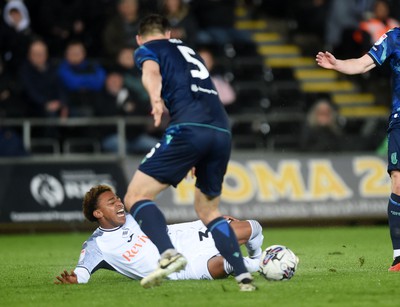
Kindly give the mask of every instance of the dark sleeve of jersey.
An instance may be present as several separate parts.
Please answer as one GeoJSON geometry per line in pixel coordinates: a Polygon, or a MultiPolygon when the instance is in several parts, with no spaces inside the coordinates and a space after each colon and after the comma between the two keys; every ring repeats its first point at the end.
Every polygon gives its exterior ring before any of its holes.
{"type": "Polygon", "coordinates": [[[137,67],[141,70],[142,70],[142,66],[145,61],[148,60],[152,60],[160,64],[159,61],[157,54],[150,49],[143,45],[142,45],[135,51],[134,56],[134,60],[137,67]]]}
{"type": "Polygon", "coordinates": [[[394,31],[390,30],[383,35],[382,35],[380,39],[376,42],[375,43],[368,52],[368,55],[374,60],[375,64],[379,65],[380,66],[390,57],[394,50],[395,46],[395,44],[394,39],[396,35],[394,31]]]}

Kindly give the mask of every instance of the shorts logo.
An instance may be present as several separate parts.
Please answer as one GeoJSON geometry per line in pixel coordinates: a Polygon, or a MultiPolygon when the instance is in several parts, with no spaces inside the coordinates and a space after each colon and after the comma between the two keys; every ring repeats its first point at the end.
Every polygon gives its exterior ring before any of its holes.
{"type": "Polygon", "coordinates": [[[391,154],[391,163],[393,164],[397,164],[398,162],[397,156],[397,152],[395,152],[391,154]]]}

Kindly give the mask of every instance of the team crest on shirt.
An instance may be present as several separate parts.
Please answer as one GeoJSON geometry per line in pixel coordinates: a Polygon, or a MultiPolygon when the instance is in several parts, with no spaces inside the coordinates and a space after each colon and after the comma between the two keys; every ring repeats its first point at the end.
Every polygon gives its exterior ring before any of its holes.
{"type": "Polygon", "coordinates": [[[397,156],[397,152],[393,152],[391,155],[391,163],[393,164],[397,164],[398,162],[397,156]]]}
{"type": "Polygon", "coordinates": [[[379,41],[376,41],[374,45],[379,45],[387,38],[387,34],[383,34],[378,40],[379,41]]]}
{"type": "Polygon", "coordinates": [[[122,231],[122,238],[126,238],[129,237],[130,229],[128,228],[123,228],[122,231]]]}

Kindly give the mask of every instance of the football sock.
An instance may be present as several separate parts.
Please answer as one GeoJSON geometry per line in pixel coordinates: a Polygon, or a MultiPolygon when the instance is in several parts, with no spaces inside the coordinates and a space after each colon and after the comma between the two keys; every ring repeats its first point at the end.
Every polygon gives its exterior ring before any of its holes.
{"type": "MultiPolygon", "coordinates": [[[[260,262],[258,259],[254,259],[247,257],[243,257],[243,259],[245,266],[250,273],[253,273],[258,271],[260,267],[260,262]]],[[[224,271],[229,275],[233,273],[233,268],[224,258],[223,263],[224,267],[224,271]]]]}
{"type": "Polygon", "coordinates": [[[143,231],[151,240],[156,246],[161,254],[168,249],[175,249],[167,233],[167,227],[165,217],[154,202],[150,200],[142,200],[135,203],[132,207],[130,211],[133,217],[138,223],[140,227],[143,231]]]}
{"type": "MultiPolygon", "coordinates": [[[[390,196],[388,204],[388,219],[389,223],[390,233],[393,249],[395,251],[400,249],[400,196],[393,193],[390,196]]],[[[394,253],[394,258],[396,258],[396,256],[394,253]]]]}
{"type": "Polygon", "coordinates": [[[262,232],[262,228],[259,222],[254,220],[248,220],[251,226],[252,230],[252,232],[250,238],[246,244],[245,245],[248,252],[249,257],[254,259],[258,259],[261,257],[262,253],[262,246],[264,237],[263,236],[262,232]]]}
{"type": "Polygon", "coordinates": [[[247,273],[247,270],[244,264],[243,259],[239,245],[235,234],[230,226],[227,222],[223,217],[219,217],[208,223],[207,227],[212,234],[215,242],[215,245],[223,257],[223,258],[227,260],[233,268],[235,275],[238,276],[244,273],[247,273]]]}

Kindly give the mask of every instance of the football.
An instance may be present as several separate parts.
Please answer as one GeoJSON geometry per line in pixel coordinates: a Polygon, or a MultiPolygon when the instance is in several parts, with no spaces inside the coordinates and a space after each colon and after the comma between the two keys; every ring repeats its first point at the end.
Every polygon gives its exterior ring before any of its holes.
{"type": "Polygon", "coordinates": [[[266,248],[263,253],[261,258],[260,265],[260,274],[268,280],[274,281],[287,280],[291,279],[296,271],[299,260],[297,256],[288,248],[282,245],[273,245],[266,248]]]}

